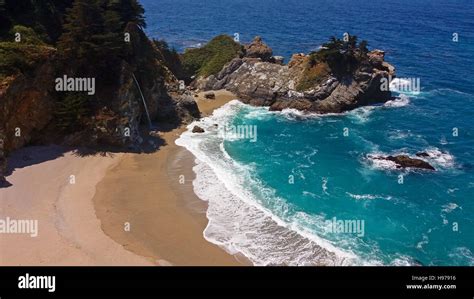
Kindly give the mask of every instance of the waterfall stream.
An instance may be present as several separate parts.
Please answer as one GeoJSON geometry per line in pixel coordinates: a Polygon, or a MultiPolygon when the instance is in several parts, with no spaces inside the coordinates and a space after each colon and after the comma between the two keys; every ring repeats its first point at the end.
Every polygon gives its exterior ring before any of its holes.
{"type": "Polygon", "coordinates": [[[150,129],[152,128],[152,124],[151,119],[149,113],[148,107],[141,89],[137,79],[136,78],[133,72],[132,74],[133,78],[137,86],[141,96],[145,110],[147,117],[150,129]]]}

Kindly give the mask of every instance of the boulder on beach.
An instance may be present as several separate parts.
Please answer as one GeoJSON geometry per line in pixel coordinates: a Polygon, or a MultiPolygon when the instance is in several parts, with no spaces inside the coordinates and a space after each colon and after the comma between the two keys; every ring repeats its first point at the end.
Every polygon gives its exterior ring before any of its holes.
{"type": "Polygon", "coordinates": [[[212,99],[212,100],[216,98],[215,93],[213,92],[207,92],[205,93],[204,94],[204,98],[207,99],[212,99]]]}
{"type": "Polygon", "coordinates": [[[204,133],[205,131],[204,129],[196,125],[195,125],[192,130],[192,133],[204,133]]]}

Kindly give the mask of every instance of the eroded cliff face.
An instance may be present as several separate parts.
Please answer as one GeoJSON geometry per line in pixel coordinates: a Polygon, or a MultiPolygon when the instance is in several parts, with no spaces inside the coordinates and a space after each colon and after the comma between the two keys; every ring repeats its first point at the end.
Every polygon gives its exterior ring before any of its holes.
{"type": "Polygon", "coordinates": [[[38,53],[39,57],[43,62],[36,66],[33,70],[23,73],[16,74],[5,78],[0,85],[0,185],[5,182],[3,177],[6,172],[7,164],[6,157],[10,152],[27,144],[41,135],[41,131],[50,122],[53,117],[54,98],[53,94],[54,74],[54,70],[52,63],[56,51],[52,48],[41,47],[38,53]]]}
{"type": "Polygon", "coordinates": [[[0,84],[0,183],[4,182],[4,176],[6,172],[6,157],[12,151],[32,143],[39,144],[59,143],[74,146],[87,146],[92,147],[100,145],[139,148],[142,141],[140,134],[140,126],[146,124],[145,108],[137,85],[133,77],[134,74],[143,93],[152,122],[178,124],[190,121],[200,116],[199,110],[192,96],[179,89],[179,81],[168,69],[161,59],[163,55],[136,25],[130,25],[127,29],[131,36],[130,52],[127,59],[122,60],[117,84],[110,86],[102,86],[97,82],[97,92],[93,98],[92,108],[88,115],[80,120],[81,125],[71,131],[64,132],[57,125],[56,105],[63,94],[55,90],[55,79],[62,72],[56,68],[56,49],[44,47],[40,61],[31,71],[15,74],[4,79],[0,84]]]}
{"type": "MultiPolygon", "coordinates": [[[[272,62],[267,56],[272,51],[266,50],[265,59],[253,55],[234,59],[223,68],[218,74],[196,80],[194,86],[199,89],[206,90],[226,89],[236,94],[244,102],[259,106],[270,106],[270,110],[281,110],[287,108],[292,108],[304,111],[319,113],[338,113],[374,103],[384,102],[391,99],[391,94],[388,88],[389,78],[395,75],[395,68],[384,61],[384,52],[379,50],[371,51],[363,56],[352,71],[345,73],[338,73],[331,69],[325,61],[315,61],[310,55],[300,54],[293,55],[291,61],[286,65],[272,62]]],[[[266,49],[261,44],[259,49],[266,49]]],[[[259,38],[257,43],[262,44],[259,38]]]]}

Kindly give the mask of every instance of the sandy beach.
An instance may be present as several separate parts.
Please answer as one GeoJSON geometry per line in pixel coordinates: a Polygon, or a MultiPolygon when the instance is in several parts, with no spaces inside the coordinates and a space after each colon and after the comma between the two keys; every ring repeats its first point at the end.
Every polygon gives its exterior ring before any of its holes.
{"type": "MultiPolygon", "coordinates": [[[[238,265],[247,264],[244,258],[233,256],[204,239],[203,232],[207,224],[206,204],[195,195],[192,188],[194,157],[186,150],[176,145],[175,141],[184,130],[184,126],[159,133],[164,142],[157,152],[148,154],[112,153],[84,156],[57,146],[39,147],[27,147],[12,154],[10,162],[14,169],[8,179],[13,185],[0,190],[0,217],[21,220],[38,220],[38,237],[32,237],[27,234],[0,234],[0,265],[238,265]]],[[[196,99],[203,116],[211,114],[214,110],[236,97],[226,91],[218,91],[214,100],[206,100],[201,92],[196,99]]]]}
{"type": "Polygon", "coordinates": [[[15,152],[10,159],[10,164],[18,166],[8,178],[12,186],[0,190],[0,216],[3,220],[7,217],[16,220],[36,220],[38,225],[38,236],[33,237],[29,234],[20,234],[4,233],[0,234],[0,265],[23,266],[52,266],[73,265],[77,266],[98,265],[154,265],[151,261],[129,252],[104,234],[100,227],[100,221],[96,216],[92,200],[95,193],[95,188],[110,167],[114,167],[122,158],[122,153],[105,156],[100,155],[83,157],[55,146],[46,147],[28,147],[15,152]]]}
{"type": "MultiPolygon", "coordinates": [[[[159,134],[166,144],[153,154],[126,154],[117,165],[109,170],[102,181],[98,185],[94,199],[97,215],[102,223],[102,228],[105,233],[128,250],[141,256],[145,256],[162,265],[243,265],[245,259],[229,255],[222,249],[206,241],[202,235],[207,224],[206,211],[207,205],[194,194],[192,183],[194,176],[192,169],[195,157],[185,149],[176,145],[175,141],[186,128],[182,127],[159,134]],[[130,223],[130,231],[123,230],[125,223],[130,223]]],[[[216,93],[216,100],[206,100],[201,93],[196,99],[203,116],[210,114],[215,109],[235,98],[231,93],[221,91],[216,93]]]]}

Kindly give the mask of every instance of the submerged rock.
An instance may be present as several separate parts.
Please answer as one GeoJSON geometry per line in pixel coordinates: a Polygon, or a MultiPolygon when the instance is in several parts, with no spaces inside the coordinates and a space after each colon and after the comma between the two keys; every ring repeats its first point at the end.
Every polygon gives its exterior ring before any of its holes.
{"type": "Polygon", "coordinates": [[[430,170],[435,170],[435,168],[425,161],[420,159],[412,158],[406,155],[397,155],[397,156],[375,157],[374,158],[374,159],[391,161],[395,163],[397,166],[397,168],[414,168],[430,170]]]}

